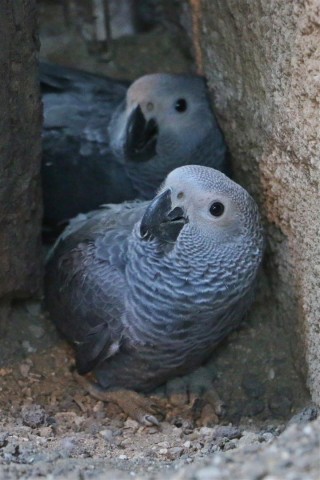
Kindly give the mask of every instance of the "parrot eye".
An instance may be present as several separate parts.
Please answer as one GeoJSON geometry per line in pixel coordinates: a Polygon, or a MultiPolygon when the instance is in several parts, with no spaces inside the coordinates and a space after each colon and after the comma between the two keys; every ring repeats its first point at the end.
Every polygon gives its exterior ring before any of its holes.
{"type": "Polygon", "coordinates": [[[177,112],[182,113],[186,111],[188,106],[187,103],[187,102],[184,98],[180,98],[176,101],[175,105],[175,109],[177,112]]]}
{"type": "Polygon", "coordinates": [[[210,209],[209,210],[211,215],[215,217],[219,217],[223,214],[225,209],[224,205],[220,202],[214,202],[210,207],[210,209]]]}

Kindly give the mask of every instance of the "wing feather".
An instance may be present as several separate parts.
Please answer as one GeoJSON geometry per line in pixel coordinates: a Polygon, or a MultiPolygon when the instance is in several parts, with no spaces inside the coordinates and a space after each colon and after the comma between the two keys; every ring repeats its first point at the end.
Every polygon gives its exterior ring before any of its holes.
{"type": "Polygon", "coordinates": [[[116,206],[112,205],[74,220],[57,242],[49,256],[46,271],[46,303],[52,319],[58,328],[77,349],[77,367],[80,373],[87,373],[103,360],[115,354],[121,347],[123,328],[121,318],[124,312],[124,294],[126,287],[125,268],[129,235],[135,223],[142,215],[145,208],[145,202],[116,206]]]}

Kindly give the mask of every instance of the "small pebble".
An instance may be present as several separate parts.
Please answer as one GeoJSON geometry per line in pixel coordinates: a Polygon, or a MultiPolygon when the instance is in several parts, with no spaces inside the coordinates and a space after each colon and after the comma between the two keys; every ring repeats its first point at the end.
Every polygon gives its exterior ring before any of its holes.
{"type": "Polygon", "coordinates": [[[159,450],[159,454],[162,455],[166,455],[168,453],[168,449],[166,448],[162,448],[159,450]]]}
{"type": "Polygon", "coordinates": [[[38,433],[40,437],[45,437],[43,438],[51,437],[53,435],[53,431],[51,426],[46,426],[39,428],[38,433]]]}
{"type": "Polygon", "coordinates": [[[271,368],[268,373],[268,376],[269,380],[273,380],[275,377],[275,372],[273,368],[271,368]]]}
{"type": "Polygon", "coordinates": [[[274,435],[270,432],[263,432],[265,433],[261,433],[263,434],[259,436],[259,440],[264,441],[268,443],[272,441],[274,439],[274,435]]]}
{"type": "Polygon", "coordinates": [[[35,302],[29,301],[28,303],[27,301],[25,305],[27,312],[33,316],[37,316],[40,314],[41,310],[41,303],[39,302],[35,302]]]}
{"type": "Polygon", "coordinates": [[[248,432],[243,432],[243,436],[239,439],[239,446],[242,447],[251,445],[259,442],[258,436],[256,433],[246,431],[248,432]]]}
{"type": "Polygon", "coordinates": [[[36,352],[36,348],[31,345],[29,341],[25,340],[22,342],[22,346],[24,350],[28,353],[32,353],[36,352]]]}
{"type": "Polygon", "coordinates": [[[130,428],[138,430],[139,426],[138,422],[130,418],[128,418],[125,422],[123,428],[127,429],[130,428]]]}
{"type": "Polygon", "coordinates": [[[99,435],[101,435],[106,441],[111,442],[113,439],[113,434],[112,430],[108,429],[104,429],[104,430],[99,431],[99,435]]]}
{"type": "Polygon", "coordinates": [[[181,456],[182,452],[183,452],[183,448],[181,447],[173,447],[169,449],[167,454],[168,458],[173,459],[174,459],[181,456]]]}
{"type": "Polygon", "coordinates": [[[214,429],[209,427],[204,427],[200,428],[200,434],[204,436],[212,436],[214,432],[214,429]]]}
{"type": "Polygon", "coordinates": [[[30,370],[31,366],[29,364],[23,363],[24,364],[20,364],[19,367],[20,372],[23,377],[27,378],[30,372],[30,370]]]}
{"type": "Polygon", "coordinates": [[[33,404],[31,405],[27,405],[23,406],[21,410],[21,414],[24,425],[28,426],[32,428],[36,428],[44,424],[44,423],[46,419],[46,415],[45,410],[39,405],[33,404]]]}
{"type": "Polygon", "coordinates": [[[167,448],[169,447],[169,443],[165,441],[161,442],[160,441],[157,445],[160,447],[167,448]]]}
{"type": "Polygon", "coordinates": [[[100,401],[99,401],[94,405],[93,410],[93,412],[98,413],[99,411],[99,413],[103,411],[104,411],[105,407],[105,406],[104,402],[100,401]]]}
{"type": "Polygon", "coordinates": [[[297,423],[307,423],[316,419],[318,415],[319,411],[319,409],[315,406],[310,406],[305,408],[300,412],[293,416],[288,423],[288,426],[297,423]]]}
{"type": "Polygon", "coordinates": [[[148,427],[146,430],[147,433],[150,434],[155,434],[159,432],[159,429],[155,427],[148,427]]]}
{"type": "Polygon", "coordinates": [[[238,427],[228,426],[217,426],[216,428],[215,426],[212,436],[212,438],[216,439],[223,438],[231,439],[240,438],[242,434],[240,429],[238,427]]]}
{"type": "Polygon", "coordinates": [[[7,441],[7,437],[8,439],[9,433],[7,432],[3,432],[5,433],[0,433],[0,448],[4,447],[5,445],[6,447],[7,441]]]}
{"type": "Polygon", "coordinates": [[[125,438],[125,439],[121,441],[121,445],[122,447],[126,447],[132,444],[132,440],[129,436],[129,438],[125,438]]]}
{"type": "Polygon", "coordinates": [[[199,438],[200,434],[198,431],[194,431],[190,433],[187,438],[192,441],[195,440],[197,440],[199,438]]]}
{"type": "Polygon", "coordinates": [[[37,339],[39,339],[44,336],[45,332],[43,328],[41,326],[37,325],[29,325],[29,329],[33,336],[37,339]]]}

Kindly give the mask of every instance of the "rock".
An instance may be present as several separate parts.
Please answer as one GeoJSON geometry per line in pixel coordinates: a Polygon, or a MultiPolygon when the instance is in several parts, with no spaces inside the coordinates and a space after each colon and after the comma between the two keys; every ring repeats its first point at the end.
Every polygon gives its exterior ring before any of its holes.
{"type": "Polygon", "coordinates": [[[14,462],[19,456],[21,452],[20,451],[20,445],[14,441],[15,442],[9,443],[3,448],[3,455],[4,459],[8,462],[14,462]]]}
{"type": "Polygon", "coordinates": [[[24,340],[22,343],[22,345],[23,349],[27,352],[25,353],[32,353],[36,352],[36,348],[33,346],[31,344],[28,340],[24,340]]]}
{"type": "Polygon", "coordinates": [[[155,427],[151,427],[153,426],[146,428],[146,433],[151,434],[157,434],[159,431],[159,429],[155,427]]]}
{"type": "Polygon", "coordinates": [[[101,414],[102,411],[104,413],[105,406],[104,402],[100,401],[99,401],[94,405],[93,410],[93,412],[98,413],[96,414],[101,414]]]}
{"type": "Polygon", "coordinates": [[[140,426],[138,422],[130,418],[128,418],[125,422],[123,428],[127,429],[132,428],[130,429],[138,430],[138,429],[140,426]]]}
{"type": "Polygon", "coordinates": [[[74,437],[66,437],[62,439],[61,444],[61,448],[63,456],[69,457],[75,451],[77,444],[77,443],[74,437]]]}
{"type": "Polygon", "coordinates": [[[33,336],[37,339],[39,339],[44,336],[45,332],[42,326],[38,325],[29,325],[29,329],[33,336]]]}
{"type": "Polygon", "coordinates": [[[164,442],[160,442],[156,445],[158,445],[158,447],[169,448],[169,443],[166,441],[162,441],[164,442]]]}
{"type": "Polygon", "coordinates": [[[53,431],[51,426],[46,426],[39,428],[38,433],[40,437],[42,437],[47,438],[52,436],[53,435],[53,431]]]}
{"type": "Polygon", "coordinates": [[[197,440],[199,438],[200,434],[200,432],[196,430],[191,432],[190,432],[187,437],[189,441],[197,440]]]}
{"type": "Polygon", "coordinates": [[[270,432],[265,432],[261,434],[260,434],[258,438],[259,438],[259,441],[264,442],[270,443],[276,437],[270,432]]]}
{"type": "Polygon", "coordinates": [[[111,442],[113,439],[113,434],[112,430],[108,429],[104,429],[106,430],[102,430],[98,433],[108,442],[111,442]]]}
{"type": "Polygon", "coordinates": [[[159,450],[159,454],[162,455],[167,455],[168,451],[168,449],[166,448],[162,448],[159,450]]]}
{"type": "Polygon", "coordinates": [[[246,447],[254,444],[258,444],[259,442],[259,435],[253,432],[245,431],[242,433],[242,437],[239,440],[239,447],[246,447]]]}
{"type": "Polygon", "coordinates": [[[216,427],[215,427],[212,434],[212,438],[215,439],[225,438],[229,440],[236,439],[240,438],[242,435],[241,431],[238,427],[228,426],[218,426],[216,427]]]}
{"type": "Polygon", "coordinates": [[[41,312],[41,304],[40,302],[32,301],[28,301],[27,303],[26,301],[25,307],[29,314],[33,316],[38,316],[41,312]]]}
{"type": "Polygon", "coordinates": [[[27,378],[29,374],[31,366],[29,364],[23,363],[24,364],[20,364],[19,367],[20,372],[23,377],[27,378]]]}
{"type": "Polygon", "coordinates": [[[7,445],[8,441],[7,443],[7,437],[8,439],[9,433],[8,432],[4,432],[2,433],[1,431],[0,436],[0,448],[1,448],[7,445]]]}
{"type": "Polygon", "coordinates": [[[299,423],[306,423],[314,420],[318,417],[319,413],[319,408],[315,406],[312,405],[303,409],[303,410],[292,417],[288,423],[288,427],[292,424],[299,423]]]}
{"type": "Polygon", "coordinates": [[[180,457],[183,452],[183,448],[181,447],[173,447],[169,449],[167,453],[167,457],[172,460],[176,459],[176,458],[180,457]]]}
{"type": "Polygon", "coordinates": [[[39,427],[45,423],[46,419],[47,416],[45,411],[41,406],[36,404],[31,404],[33,405],[27,405],[23,406],[21,410],[21,414],[24,425],[28,426],[32,428],[36,428],[39,427]]]}
{"type": "Polygon", "coordinates": [[[200,435],[205,436],[210,436],[210,438],[213,434],[214,433],[214,429],[210,427],[204,427],[200,428],[200,435]]]}

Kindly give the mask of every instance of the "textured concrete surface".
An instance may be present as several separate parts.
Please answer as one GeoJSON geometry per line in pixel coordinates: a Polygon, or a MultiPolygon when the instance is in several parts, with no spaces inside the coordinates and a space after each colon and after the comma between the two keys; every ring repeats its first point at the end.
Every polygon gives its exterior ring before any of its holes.
{"type": "Polygon", "coordinates": [[[16,2],[4,1],[0,2],[0,75],[0,208],[0,296],[8,299],[31,296],[39,290],[41,263],[40,227],[41,205],[39,182],[41,127],[41,111],[36,72],[36,51],[38,47],[36,29],[36,2],[32,0],[23,0],[16,2]]]}
{"type": "Polygon", "coordinates": [[[303,372],[307,370],[308,383],[314,400],[320,403],[320,328],[319,323],[320,297],[319,293],[320,249],[319,181],[320,177],[320,117],[319,113],[320,89],[320,5],[318,0],[302,0],[298,2],[233,0],[193,0],[197,5],[197,20],[202,25],[195,43],[201,45],[203,66],[216,102],[216,110],[232,153],[236,179],[248,188],[259,201],[265,216],[268,239],[266,266],[271,282],[278,322],[283,327],[290,342],[296,365],[303,372]]]}

